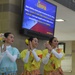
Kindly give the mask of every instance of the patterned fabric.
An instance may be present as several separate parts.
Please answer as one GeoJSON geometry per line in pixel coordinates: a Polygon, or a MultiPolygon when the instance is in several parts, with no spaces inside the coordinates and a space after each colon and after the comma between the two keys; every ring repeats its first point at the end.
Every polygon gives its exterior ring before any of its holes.
{"type": "Polygon", "coordinates": [[[38,70],[34,70],[30,72],[26,70],[20,75],[40,75],[40,71],[38,70]]]}
{"type": "Polygon", "coordinates": [[[4,73],[0,73],[0,75],[17,75],[17,73],[15,72],[8,72],[4,73]]]}
{"type": "Polygon", "coordinates": [[[63,72],[61,68],[59,66],[59,68],[53,71],[45,71],[44,69],[44,75],[63,75],[63,72]]]}

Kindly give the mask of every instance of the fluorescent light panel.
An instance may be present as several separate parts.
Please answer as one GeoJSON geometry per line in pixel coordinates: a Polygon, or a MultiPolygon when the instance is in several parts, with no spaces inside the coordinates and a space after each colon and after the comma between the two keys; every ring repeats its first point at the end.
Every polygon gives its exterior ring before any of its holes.
{"type": "Polygon", "coordinates": [[[64,22],[66,20],[60,19],[56,19],[56,22],[64,22]]]}

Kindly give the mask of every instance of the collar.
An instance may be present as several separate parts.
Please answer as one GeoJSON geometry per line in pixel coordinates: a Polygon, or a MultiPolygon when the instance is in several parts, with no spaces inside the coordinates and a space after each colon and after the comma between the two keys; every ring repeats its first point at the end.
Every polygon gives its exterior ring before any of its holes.
{"type": "MultiPolygon", "coordinates": [[[[5,47],[7,48],[6,49],[10,48],[12,46],[10,45],[5,47]]],[[[2,50],[4,47],[4,43],[2,46],[2,50]]]]}

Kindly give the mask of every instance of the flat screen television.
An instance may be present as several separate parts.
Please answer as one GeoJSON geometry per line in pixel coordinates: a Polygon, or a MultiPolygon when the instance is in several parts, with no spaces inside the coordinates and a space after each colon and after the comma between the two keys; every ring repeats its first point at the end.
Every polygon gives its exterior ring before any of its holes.
{"type": "Polygon", "coordinates": [[[43,0],[24,0],[23,5],[23,13],[22,17],[23,15],[22,20],[22,26],[21,33],[27,36],[33,36],[43,39],[48,39],[49,37],[54,35],[55,25],[56,14],[57,6],[53,4],[48,2],[49,1],[43,0]]]}

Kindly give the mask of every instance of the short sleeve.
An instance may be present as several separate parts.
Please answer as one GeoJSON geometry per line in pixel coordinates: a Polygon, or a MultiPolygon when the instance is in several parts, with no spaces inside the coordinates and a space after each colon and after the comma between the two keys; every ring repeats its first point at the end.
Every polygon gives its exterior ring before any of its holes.
{"type": "Polygon", "coordinates": [[[23,50],[20,54],[21,59],[25,58],[27,51],[28,50],[23,50]]]}
{"type": "Polygon", "coordinates": [[[48,53],[48,49],[45,49],[41,52],[43,53],[43,57],[47,57],[46,56],[48,53]]]}

